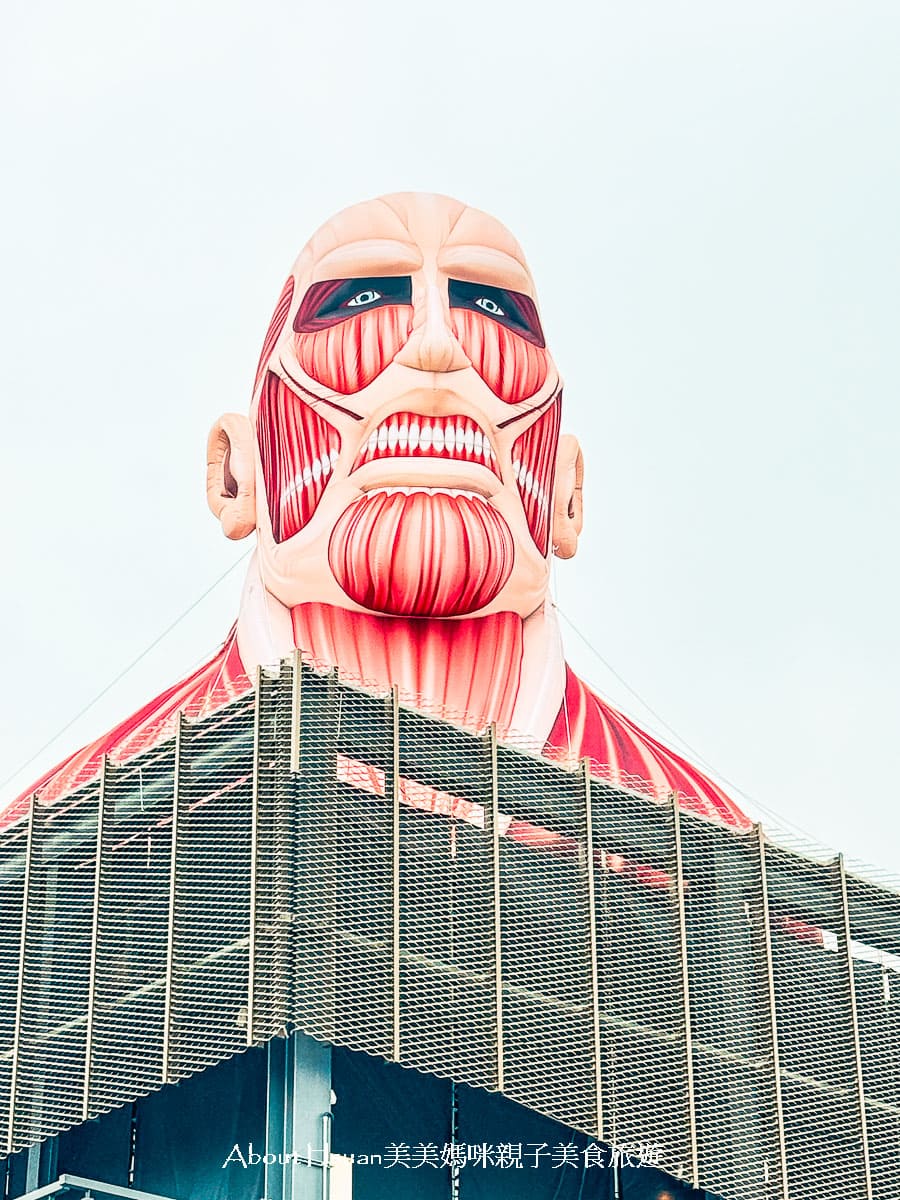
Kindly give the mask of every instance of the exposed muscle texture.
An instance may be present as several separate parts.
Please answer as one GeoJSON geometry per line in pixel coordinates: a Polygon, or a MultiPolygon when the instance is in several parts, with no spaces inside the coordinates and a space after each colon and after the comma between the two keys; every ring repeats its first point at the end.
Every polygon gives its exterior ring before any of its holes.
{"type": "Polygon", "coordinates": [[[519,403],[533,395],[542,387],[547,375],[548,364],[546,350],[478,312],[463,308],[453,308],[451,314],[454,330],[464,352],[487,385],[502,400],[511,404],[519,403]]]}
{"type": "Polygon", "coordinates": [[[679,793],[682,808],[742,830],[751,830],[752,824],[731,799],[708,777],[636,725],[631,720],[593,693],[567,668],[567,682],[563,707],[549,736],[545,752],[546,756],[572,762],[586,756],[591,759],[595,775],[609,780],[616,786],[650,791],[660,800],[675,792],[679,793]]]}
{"type": "MultiPolygon", "coordinates": [[[[39,781],[0,817],[0,825],[26,815],[33,791],[42,805],[56,802],[98,777],[105,757],[119,764],[172,736],[180,710],[191,720],[252,689],[250,674],[299,647],[305,661],[331,666],[381,692],[396,684],[405,702],[477,731],[494,722],[500,735],[570,765],[590,757],[599,777],[663,797],[678,791],[686,807],[744,830],[749,823],[716,785],[566,673],[558,625],[548,591],[551,543],[562,558],[574,554],[581,529],[582,460],[574,438],[559,438],[561,383],[539,319],[533,280],[516,239],[494,219],[447,197],[400,194],[357,205],[329,221],[302,249],[278,298],[262,348],[249,419],[227,412],[214,426],[207,443],[207,500],[229,539],[258,534],[235,630],[217,658],[39,781]]],[[[415,780],[400,780],[401,802],[485,826],[483,807],[415,780]]],[[[499,832],[530,845],[575,855],[578,843],[566,834],[498,813],[499,832]]],[[[337,757],[336,778],[383,797],[386,783],[378,765],[337,757]]],[[[672,885],[666,872],[635,866],[636,876],[663,888],[672,885]]],[[[607,870],[632,870],[624,856],[609,854],[607,870]]]]}
{"type": "Polygon", "coordinates": [[[293,393],[278,376],[269,373],[264,384],[258,415],[258,437],[271,525],[275,541],[280,542],[292,536],[304,527],[313,515],[329,479],[340,450],[340,437],[336,429],[316,414],[312,407],[293,393]]]}
{"type": "MultiPolygon", "coordinates": [[[[303,604],[291,610],[295,642],[316,665],[339,665],[350,677],[382,690],[396,681],[403,697],[420,703],[423,696],[435,701],[431,710],[477,731],[493,719],[501,730],[509,724],[521,663],[522,621],[511,612],[447,623],[377,617],[318,604],[303,604]]],[[[545,756],[569,764],[588,756],[595,777],[622,787],[648,791],[661,799],[677,791],[682,808],[744,832],[753,824],[714,782],[591,691],[568,670],[565,697],[544,749],[545,756]]],[[[27,816],[32,793],[41,805],[52,805],[98,778],[104,755],[119,764],[173,736],[180,711],[190,719],[203,718],[253,688],[239,657],[233,629],[222,649],[210,662],[153,700],[102,737],[65,759],[0,811],[0,830],[27,816]]],[[[534,845],[556,845],[561,837],[515,820],[507,828],[508,837],[534,845]]],[[[632,869],[612,855],[611,871],[632,869]]],[[[434,804],[415,801],[416,806],[441,811],[434,804]]],[[[810,928],[798,924],[794,931],[798,937],[810,928]]]]}
{"type": "Polygon", "coordinates": [[[347,395],[357,392],[372,382],[394,358],[409,337],[412,320],[412,307],[407,305],[390,305],[364,312],[316,331],[295,334],[297,359],[306,374],[334,392],[347,395]]]}
{"type": "Polygon", "coordinates": [[[337,521],[329,545],[329,561],[336,580],[348,596],[366,609],[391,615],[443,617],[460,616],[475,612],[491,602],[509,577],[513,565],[514,543],[509,527],[496,509],[474,494],[431,492],[421,489],[392,489],[368,493],[349,506],[337,521]]]}
{"type": "Polygon", "coordinates": [[[284,285],[269,326],[258,363],[254,384],[254,392],[258,384],[284,326],[291,304],[294,288],[294,280],[292,276],[287,279],[284,285]]]}
{"type": "Polygon", "coordinates": [[[543,554],[548,552],[551,500],[553,492],[555,454],[559,436],[561,399],[556,399],[542,416],[522,435],[515,441],[513,448],[513,468],[531,534],[539,551],[543,554]]]}
{"type": "Polygon", "coordinates": [[[432,711],[477,732],[494,720],[504,730],[511,720],[519,679],[523,640],[522,619],[513,613],[499,613],[484,617],[442,622],[355,612],[329,605],[304,603],[291,610],[295,643],[317,667],[339,666],[344,680],[357,681],[375,690],[387,690],[396,682],[404,702],[415,704],[427,696],[432,711]]]}

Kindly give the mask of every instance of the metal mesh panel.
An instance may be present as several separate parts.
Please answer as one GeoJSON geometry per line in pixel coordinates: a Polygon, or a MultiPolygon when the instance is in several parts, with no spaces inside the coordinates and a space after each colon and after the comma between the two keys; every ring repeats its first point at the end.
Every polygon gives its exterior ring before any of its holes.
{"type": "Polygon", "coordinates": [[[665,1170],[732,1200],[890,1197],[900,1186],[900,895],[846,873],[842,860],[827,865],[682,813],[675,807],[556,765],[399,705],[396,695],[371,695],[297,663],[259,674],[256,693],[193,725],[179,720],[177,738],[123,765],[105,764],[102,779],[0,836],[0,1138],[14,1150],[291,1028],[510,1096],[540,1112],[618,1146],[655,1146],[665,1170]]]}
{"type": "Polygon", "coordinates": [[[688,818],[681,822],[689,975],[689,993],[699,1178],[717,1178],[719,1190],[731,1200],[782,1196],[771,1021],[768,996],[758,840],[736,839],[728,831],[688,818]]]}
{"type": "Polygon", "coordinates": [[[172,820],[175,756],[172,744],[128,767],[106,766],[102,795],[101,867],[96,908],[97,929],[93,1003],[89,1025],[89,1108],[92,1114],[126,1102],[157,1087],[163,1079],[163,1039],[170,889],[172,820]],[[135,1041],[142,1049],[134,1054],[135,1041]]]}
{"type": "Polygon", "coordinates": [[[296,794],[297,803],[295,861],[295,891],[296,901],[293,948],[294,980],[291,1016],[300,1028],[319,1039],[334,1040],[336,999],[337,891],[342,849],[339,835],[340,791],[336,775],[336,739],[342,699],[334,673],[323,677],[311,672],[304,675],[302,691],[303,720],[299,759],[300,773],[296,794]]]}
{"type": "Polygon", "coordinates": [[[595,844],[601,849],[597,888],[601,1002],[603,1017],[603,1082],[606,1137],[617,1144],[655,1144],[661,1148],[660,1164],[672,1173],[687,1176],[691,1162],[684,1000],[674,869],[675,849],[672,810],[643,797],[619,793],[604,785],[595,785],[595,844]]]}
{"type": "Polygon", "coordinates": [[[25,948],[17,1068],[13,1091],[15,1107],[13,1142],[25,1145],[83,1119],[87,1004],[89,989],[99,793],[94,786],[71,804],[48,809],[38,805],[33,810],[31,864],[26,909],[25,948]]]}
{"type": "Polygon", "coordinates": [[[254,729],[253,830],[251,841],[251,934],[250,957],[252,976],[248,983],[248,1043],[252,1044],[286,1032],[290,992],[292,923],[294,911],[294,799],[290,773],[291,720],[291,671],[285,664],[278,675],[262,673],[258,679],[254,729]]]}
{"type": "Polygon", "coordinates": [[[395,968],[395,946],[400,934],[397,919],[397,862],[399,851],[399,807],[395,737],[399,715],[394,696],[372,698],[357,692],[345,691],[336,710],[335,754],[324,767],[337,779],[336,808],[329,810],[336,822],[329,827],[335,839],[335,919],[338,936],[334,947],[337,991],[334,1018],[335,1040],[350,1047],[396,1058],[399,1035],[399,967],[395,968]]]}
{"type": "Polygon", "coordinates": [[[781,1062],[786,1145],[791,1195],[817,1195],[831,1188],[847,1200],[866,1196],[858,1090],[853,1050],[853,1029],[849,1001],[849,975],[841,931],[842,919],[837,869],[807,862],[769,845],[766,851],[772,933],[772,949],[781,1062]]]}
{"type": "Polygon", "coordinates": [[[400,806],[399,981],[400,1021],[400,1061],[484,1087],[497,1087],[496,964],[491,856],[490,748],[486,742],[405,710],[400,717],[400,769],[410,801],[418,799],[432,811],[424,811],[405,802],[400,806]],[[463,803],[469,819],[463,819],[463,803]]]}
{"type": "Polygon", "coordinates": [[[12,1143],[10,1125],[10,1094],[17,1023],[16,1019],[19,988],[20,945],[22,926],[25,871],[28,836],[27,828],[20,826],[0,836],[0,1150],[12,1143]]]}
{"type": "Polygon", "coordinates": [[[503,750],[499,754],[499,804],[503,823],[511,822],[501,843],[500,866],[502,908],[503,1009],[505,1040],[505,1091],[513,1098],[565,1124],[598,1134],[599,1122],[594,1047],[594,1014],[588,880],[590,866],[584,774],[560,771],[534,759],[503,750]]]}
{"type": "Polygon", "coordinates": [[[849,923],[854,947],[853,965],[860,1048],[860,1061],[865,1097],[870,1166],[874,1196],[900,1195],[900,897],[890,895],[866,882],[850,877],[847,881],[849,923]]]}
{"type": "Polygon", "coordinates": [[[227,723],[210,727],[181,725],[177,759],[177,801],[173,834],[173,909],[170,952],[170,983],[165,1034],[167,1079],[179,1079],[246,1047],[251,872],[253,758],[233,748],[227,723]]]}

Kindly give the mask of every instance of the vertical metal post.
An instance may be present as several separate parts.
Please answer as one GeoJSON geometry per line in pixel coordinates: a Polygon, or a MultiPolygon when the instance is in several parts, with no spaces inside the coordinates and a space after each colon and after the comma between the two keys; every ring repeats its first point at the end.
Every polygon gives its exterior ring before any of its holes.
{"type": "Polygon", "coordinates": [[[496,725],[492,722],[489,732],[491,787],[490,809],[491,815],[491,842],[493,898],[494,970],[497,1053],[496,1058],[497,1090],[503,1093],[505,1086],[505,1062],[503,1002],[501,878],[499,811],[498,744],[496,725]]]}
{"type": "Polygon", "coordinates": [[[302,730],[302,657],[300,649],[295,649],[292,662],[292,685],[290,747],[290,773],[297,774],[300,770],[300,757],[302,730]]]}
{"type": "Polygon", "coordinates": [[[391,694],[391,774],[392,869],[391,884],[392,906],[392,1058],[399,1063],[401,1050],[401,982],[400,959],[401,937],[401,898],[400,875],[401,833],[400,816],[401,790],[400,767],[400,714],[398,685],[393,684],[391,694]]]}
{"type": "Polygon", "coordinates": [[[595,1072],[595,1106],[596,1136],[602,1140],[603,1134],[602,1059],[599,987],[599,965],[597,937],[594,861],[595,856],[593,831],[590,759],[586,756],[582,761],[582,777],[584,792],[585,818],[585,841],[590,971],[592,1036],[592,1043],[595,1072]]]}
{"type": "Polygon", "coordinates": [[[263,1194],[270,1200],[285,1200],[286,1191],[285,1180],[287,1169],[278,1156],[294,1148],[288,1134],[288,1121],[290,1109],[288,1091],[290,1074],[287,1067],[290,1051],[291,1041],[289,1037],[274,1037],[268,1041],[265,1049],[267,1064],[266,1097],[266,1129],[263,1194]]]}
{"type": "Polygon", "coordinates": [[[15,1142],[15,1113],[21,1040],[22,1015],[24,996],[24,978],[28,912],[31,886],[34,840],[36,794],[32,794],[29,807],[28,826],[25,854],[25,866],[23,886],[22,913],[16,999],[15,1021],[13,1034],[9,1104],[9,1117],[7,1135],[7,1153],[13,1153],[15,1142]]]}
{"type": "MultiPolygon", "coordinates": [[[[457,1084],[451,1079],[450,1084],[450,1143],[451,1147],[458,1145],[459,1126],[459,1090],[457,1084]]],[[[454,1155],[450,1165],[450,1195],[449,1200],[460,1200],[460,1178],[461,1168],[454,1155]]]]}
{"type": "Polygon", "coordinates": [[[768,896],[766,850],[765,835],[761,824],[757,824],[756,829],[761,897],[764,950],[771,1045],[777,1138],[781,1184],[781,1200],[790,1200],[781,1076],[779,1043],[770,916],[768,896]]]}
{"type": "Polygon", "coordinates": [[[841,853],[837,858],[842,920],[842,949],[847,978],[851,1020],[857,1094],[859,1107],[862,1157],[866,1188],[867,1200],[874,1200],[874,1196],[868,1140],[868,1129],[856,993],[853,965],[851,931],[846,872],[844,858],[841,853]]]}
{"type": "Polygon", "coordinates": [[[96,1002],[96,980],[100,903],[101,879],[108,768],[108,756],[104,754],[101,761],[98,807],[94,885],[86,1022],[84,1079],[83,1086],[82,1120],[87,1121],[90,1115],[90,1088],[96,1002]]]}
{"type": "MultiPolygon", "coordinates": [[[[610,1039],[607,1050],[610,1062],[609,1078],[612,1092],[612,1102],[604,1113],[604,1119],[608,1116],[610,1126],[606,1140],[614,1146],[619,1144],[618,1131],[619,1105],[617,1092],[618,1060],[615,1039],[610,1039]]],[[[600,893],[601,927],[605,932],[614,929],[609,891],[610,867],[608,852],[602,845],[599,849],[600,873],[600,893]]]]}
{"type": "Polygon", "coordinates": [[[322,1114],[322,1183],[321,1192],[322,1200],[330,1200],[331,1194],[331,1157],[333,1114],[329,1111],[322,1114]]]}
{"type": "Polygon", "coordinates": [[[168,907],[162,1055],[162,1083],[168,1083],[171,1077],[170,1065],[171,1057],[174,972],[175,928],[177,893],[177,879],[180,821],[181,766],[184,718],[183,713],[178,712],[175,734],[170,855],[169,898],[168,907]]]}
{"type": "Polygon", "coordinates": [[[286,1129],[288,1143],[284,1148],[291,1156],[284,1168],[285,1186],[283,1192],[284,1200],[326,1200],[330,1183],[326,1163],[331,1154],[331,1138],[332,1047],[305,1034],[293,1033],[288,1042],[288,1069],[291,1077],[286,1093],[288,1098],[286,1129]]]}
{"type": "Polygon", "coordinates": [[[689,1136],[690,1140],[690,1162],[691,1180],[694,1187],[699,1187],[698,1143],[693,1064],[693,1044],[689,978],[688,952],[680,807],[675,793],[669,793],[673,817],[675,864],[675,890],[678,918],[678,928],[684,1023],[689,1136]]]}
{"type": "Polygon", "coordinates": [[[251,837],[250,860],[249,902],[248,988],[247,995],[246,1043],[249,1048],[254,1045],[257,931],[257,916],[259,837],[259,803],[262,688],[262,667],[257,665],[255,673],[255,696],[253,734],[253,752],[251,799],[251,837]]]}

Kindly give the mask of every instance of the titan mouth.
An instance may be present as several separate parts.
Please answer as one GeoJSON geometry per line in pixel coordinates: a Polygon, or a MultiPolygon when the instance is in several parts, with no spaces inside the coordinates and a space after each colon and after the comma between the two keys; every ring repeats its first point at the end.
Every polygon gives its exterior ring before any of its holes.
{"type": "MultiPolygon", "coordinates": [[[[372,494],[390,487],[461,497],[489,498],[503,480],[492,441],[476,421],[466,416],[429,417],[407,411],[389,415],[371,432],[357,455],[351,474],[361,491],[372,494]]],[[[310,522],[336,469],[342,446],[340,432],[271,371],[263,384],[257,421],[257,432],[266,496],[274,542],[282,543],[297,534],[310,522]]],[[[551,510],[561,405],[558,397],[513,444],[510,470],[521,501],[530,534],[540,554],[548,554],[551,510]]]]}
{"type": "Polygon", "coordinates": [[[395,486],[381,486],[367,490],[367,495],[374,496],[384,495],[389,497],[399,495],[408,497],[414,495],[439,496],[446,496],[455,499],[463,498],[473,500],[488,505],[488,499],[480,493],[472,489],[462,488],[409,485],[397,485],[395,486]]]}
{"type": "Polygon", "coordinates": [[[429,459],[445,463],[452,461],[481,466],[493,472],[497,479],[501,478],[495,454],[489,437],[473,419],[464,416],[432,417],[409,412],[399,412],[391,415],[371,431],[354,464],[353,470],[383,459],[429,459]]]}

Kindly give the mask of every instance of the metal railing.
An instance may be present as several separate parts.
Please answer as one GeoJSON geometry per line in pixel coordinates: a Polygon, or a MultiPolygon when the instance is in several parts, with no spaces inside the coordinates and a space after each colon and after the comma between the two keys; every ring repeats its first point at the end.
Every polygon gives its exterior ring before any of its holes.
{"type": "Polygon", "coordinates": [[[900,895],[848,873],[842,861],[818,863],[769,843],[760,831],[743,835],[592,777],[586,761],[573,771],[451,725],[303,666],[297,660],[259,675],[256,692],[198,723],[180,722],[174,739],[122,765],[106,762],[99,780],[50,808],[34,802],[29,819],[0,836],[0,1143],[10,1153],[295,1027],[319,1038],[504,1094],[607,1143],[657,1145],[663,1169],[732,1200],[810,1200],[829,1193],[870,1200],[900,1193],[900,895]]]}

